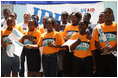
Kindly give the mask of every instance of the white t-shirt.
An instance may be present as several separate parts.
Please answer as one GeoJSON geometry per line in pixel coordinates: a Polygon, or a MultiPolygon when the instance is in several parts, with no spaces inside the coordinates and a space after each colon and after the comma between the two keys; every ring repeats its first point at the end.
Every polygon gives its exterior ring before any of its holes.
{"type": "Polygon", "coordinates": [[[20,26],[22,26],[23,30],[24,31],[28,30],[28,24],[20,23],[20,26]]]}
{"type": "Polygon", "coordinates": [[[93,30],[96,26],[96,24],[92,24],[91,21],[89,25],[88,23],[88,27],[91,27],[93,30]]]}
{"type": "Polygon", "coordinates": [[[5,29],[6,27],[6,20],[3,18],[1,21],[1,29],[5,29]]]}

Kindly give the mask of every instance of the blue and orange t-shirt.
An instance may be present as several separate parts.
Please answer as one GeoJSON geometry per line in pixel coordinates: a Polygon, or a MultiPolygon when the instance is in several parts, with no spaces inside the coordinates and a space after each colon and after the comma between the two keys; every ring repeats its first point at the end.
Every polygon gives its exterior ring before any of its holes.
{"type": "MultiPolygon", "coordinates": [[[[35,38],[36,44],[38,42],[41,36],[41,35],[40,31],[35,29],[34,31],[29,32],[29,31],[24,33],[27,35],[29,35],[33,37],[34,40],[35,38]]],[[[33,44],[33,42],[28,39],[25,39],[24,42],[24,44],[33,44]]]]}
{"type": "Polygon", "coordinates": [[[59,48],[51,47],[48,46],[48,42],[50,42],[50,40],[53,44],[58,45],[62,45],[64,43],[63,40],[62,36],[58,33],[58,32],[54,31],[49,33],[47,32],[46,32],[43,34],[42,34],[40,39],[38,43],[39,46],[43,46],[43,54],[51,54],[59,51],[59,48]]]}
{"type": "Polygon", "coordinates": [[[1,42],[3,43],[7,43],[7,44],[12,40],[8,39],[8,37],[13,30],[10,31],[6,29],[2,30],[1,31],[1,42]]]}
{"type": "Polygon", "coordinates": [[[65,37],[68,39],[70,39],[74,33],[80,32],[79,31],[78,25],[76,26],[69,25],[65,27],[63,35],[65,37]]]}
{"type": "MultiPolygon", "coordinates": [[[[112,24],[108,26],[104,24],[106,23],[104,23],[100,25],[102,29],[102,31],[103,31],[105,35],[107,40],[112,47],[115,47],[117,44],[117,24],[116,23],[112,23],[112,24]]],[[[95,28],[93,33],[92,36],[92,40],[94,43],[93,42],[93,46],[92,50],[95,50],[96,49],[95,45],[95,41],[98,41],[100,46],[103,48],[107,46],[106,45],[103,41],[99,33],[97,28],[95,28]]]]}
{"type": "MultiPolygon", "coordinates": [[[[74,56],[81,58],[85,58],[85,57],[93,55],[91,53],[91,40],[90,40],[86,38],[88,36],[86,35],[81,35],[80,33],[76,33],[74,34],[73,34],[71,38],[72,40],[76,40],[80,38],[81,42],[82,40],[81,44],[78,45],[74,51],[74,56]]],[[[71,46],[72,46],[72,45],[71,44],[71,46]]]]}

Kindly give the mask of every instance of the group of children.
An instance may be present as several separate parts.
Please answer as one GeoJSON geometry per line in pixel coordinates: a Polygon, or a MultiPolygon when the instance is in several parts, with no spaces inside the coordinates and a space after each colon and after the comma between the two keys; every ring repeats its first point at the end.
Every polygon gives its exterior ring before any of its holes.
{"type": "Polygon", "coordinates": [[[27,73],[28,77],[43,77],[41,76],[50,77],[94,77],[92,76],[99,77],[116,77],[117,75],[117,57],[113,55],[112,51],[117,51],[117,24],[113,22],[114,20],[114,16],[113,12],[111,8],[107,8],[100,14],[98,24],[95,25],[90,22],[91,15],[89,13],[85,13],[83,19],[82,18],[82,14],[79,12],[72,12],[70,15],[65,11],[62,12],[61,17],[62,22],[57,21],[51,16],[47,17],[47,16],[44,17],[42,21],[42,26],[38,25],[39,17],[35,15],[30,16],[30,14],[25,12],[24,17],[24,21],[22,24],[18,25],[16,20],[17,16],[15,13],[11,12],[7,9],[4,10],[5,21],[4,24],[0,23],[3,28],[5,24],[5,29],[1,31],[1,61],[2,59],[1,66],[1,72],[2,76],[9,77],[11,76],[11,71],[13,77],[18,77],[18,72],[20,77],[24,77],[25,68],[24,63],[26,59],[27,61],[27,73]],[[10,45],[12,44],[12,40],[11,40],[7,38],[14,28],[16,28],[25,35],[18,41],[23,44],[24,44],[24,46],[20,57],[14,54],[14,57],[9,57],[6,52],[6,48],[10,45]],[[65,42],[69,40],[69,39],[74,40],[78,40],[70,46],[62,46],[65,42]],[[107,38],[106,42],[105,43],[103,39],[100,32],[99,33],[98,27],[100,27],[103,32],[102,34],[107,38]],[[111,47],[107,47],[108,42],[111,47]],[[41,68],[42,66],[43,68],[43,72],[42,74],[41,68]]]}

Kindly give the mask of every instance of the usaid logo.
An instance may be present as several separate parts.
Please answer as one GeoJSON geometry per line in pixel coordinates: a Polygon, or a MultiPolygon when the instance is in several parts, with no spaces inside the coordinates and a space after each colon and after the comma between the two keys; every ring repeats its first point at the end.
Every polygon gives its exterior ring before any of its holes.
{"type": "Polygon", "coordinates": [[[82,8],[79,10],[83,13],[89,12],[90,13],[94,13],[95,12],[95,8],[82,8]]]}

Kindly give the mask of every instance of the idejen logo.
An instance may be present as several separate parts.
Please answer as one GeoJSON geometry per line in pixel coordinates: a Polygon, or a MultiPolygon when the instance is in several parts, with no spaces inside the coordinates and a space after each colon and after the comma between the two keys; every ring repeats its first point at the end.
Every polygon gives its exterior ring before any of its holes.
{"type": "Polygon", "coordinates": [[[90,13],[94,13],[95,12],[95,8],[81,8],[81,12],[84,13],[89,12],[90,13]]]}

